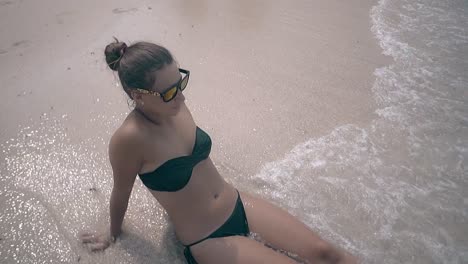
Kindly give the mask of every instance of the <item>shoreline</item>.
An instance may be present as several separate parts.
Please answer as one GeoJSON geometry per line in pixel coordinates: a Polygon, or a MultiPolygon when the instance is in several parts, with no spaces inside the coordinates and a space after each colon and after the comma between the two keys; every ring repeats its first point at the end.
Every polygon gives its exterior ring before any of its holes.
{"type": "MultiPolygon", "coordinates": [[[[0,111],[7,113],[0,120],[5,126],[1,129],[2,160],[8,158],[9,166],[3,166],[0,172],[15,192],[35,193],[27,200],[45,212],[39,216],[32,212],[21,214],[7,225],[0,223],[3,230],[29,219],[38,219],[50,224],[40,230],[54,234],[54,239],[42,240],[31,232],[22,233],[21,239],[31,241],[41,250],[55,245],[56,252],[50,256],[38,254],[38,258],[74,261],[77,254],[81,254],[81,262],[119,263],[122,259],[133,260],[117,249],[99,257],[85,255],[68,239],[78,230],[103,218],[110,189],[111,178],[106,147],[111,134],[129,110],[124,92],[116,84],[116,75],[107,69],[102,55],[103,49],[115,36],[125,42],[144,40],[157,42],[169,48],[179,61],[181,67],[191,70],[191,80],[185,95],[195,120],[213,139],[211,156],[222,175],[229,181],[248,189],[259,191],[251,180],[269,162],[278,160],[296,146],[312,138],[318,138],[345,124],[365,125],[373,120],[375,105],[371,90],[374,79],[374,70],[388,63],[370,29],[370,8],[378,1],[311,1],[299,1],[292,5],[287,1],[263,2],[202,2],[198,5],[176,2],[148,4],[142,1],[130,3],[124,1],[84,2],[72,7],[50,0],[45,3],[11,3],[0,8],[2,24],[22,23],[17,32],[5,31],[11,37],[0,40],[1,55],[0,74],[7,87],[0,111]],[[92,185],[99,186],[100,193],[90,197],[86,190],[92,185]],[[43,149],[38,147],[56,135],[56,143],[43,149]],[[73,179],[65,188],[58,175],[73,179]],[[11,150],[17,149],[30,154],[26,158],[11,150]],[[73,221],[72,214],[65,211],[83,213],[73,221]],[[51,168],[36,174],[34,169],[51,168]],[[36,136],[28,137],[28,133],[38,130],[36,136]],[[32,9],[38,13],[37,17],[29,15],[32,9]],[[27,176],[29,180],[22,183],[17,181],[27,176]],[[29,189],[29,183],[35,183],[37,188],[29,189]]],[[[142,250],[129,247],[140,263],[150,262],[156,255],[171,264],[181,260],[168,251],[176,251],[177,245],[161,210],[136,180],[135,192],[124,224],[135,236],[129,238],[129,243],[142,240],[149,245],[142,250]],[[160,228],[154,233],[144,229],[155,221],[160,228]],[[152,212],[153,220],[142,215],[141,210],[152,212]]],[[[15,211],[15,203],[4,197],[0,197],[6,207],[15,211]]],[[[29,253],[27,246],[22,257],[26,259],[29,253]]],[[[17,246],[23,241],[9,241],[17,246]]],[[[12,260],[11,253],[7,253],[7,261],[12,260]]]]}

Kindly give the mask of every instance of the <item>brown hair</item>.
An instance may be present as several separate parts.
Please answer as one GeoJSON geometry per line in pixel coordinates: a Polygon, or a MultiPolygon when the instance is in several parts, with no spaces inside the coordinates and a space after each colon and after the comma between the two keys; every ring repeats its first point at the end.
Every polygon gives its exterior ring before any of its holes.
{"type": "Polygon", "coordinates": [[[164,67],[165,65],[170,64],[174,61],[173,57],[167,49],[159,45],[147,42],[138,42],[128,47],[124,42],[119,42],[114,36],[115,42],[112,43],[106,46],[105,50],[106,62],[111,69],[118,72],[120,81],[125,92],[130,96],[130,89],[134,88],[138,88],[150,90],[154,84],[155,78],[154,72],[164,67]]]}

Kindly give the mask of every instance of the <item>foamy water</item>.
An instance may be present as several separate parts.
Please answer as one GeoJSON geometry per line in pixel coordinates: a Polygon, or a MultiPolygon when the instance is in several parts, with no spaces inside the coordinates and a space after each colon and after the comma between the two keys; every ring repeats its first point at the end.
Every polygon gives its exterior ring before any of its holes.
{"type": "Polygon", "coordinates": [[[273,189],[272,198],[290,208],[323,235],[362,257],[366,263],[468,263],[468,175],[466,165],[468,154],[468,59],[468,5],[466,1],[382,1],[371,10],[372,29],[386,55],[392,56],[395,63],[375,71],[376,80],[372,89],[379,108],[375,111],[379,117],[363,128],[351,124],[339,127],[327,136],[313,139],[295,147],[283,160],[267,164],[257,177],[268,186],[265,196],[273,189]]]}
{"type": "MultiPolygon", "coordinates": [[[[468,78],[465,72],[468,67],[468,9],[466,1],[383,1],[371,10],[372,30],[385,54],[394,57],[394,62],[386,67],[375,70],[376,79],[372,91],[378,106],[376,119],[365,127],[349,124],[338,127],[326,136],[311,139],[295,147],[280,160],[266,164],[258,174],[249,179],[247,184],[261,187],[258,192],[283,206],[327,239],[361,257],[365,263],[468,263],[468,184],[466,164],[468,148],[468,78]]],[[[71,142],[66,126],[66,116],[46,116],[19,131],[18,136],[3,143],[5,174],[0,176],[0,206],[5,209],[0,216],[0,263],[49,263],[68,262],[93,263],[173,263],[184,263],[181,246],[176,242],[172,228],[167,223],[166,215],[140,183],[135,185],[126,218],[126,238],[103,253],[90,255],[77,241],[76,234],[83,229],[94,229],[97,224],[107,229],[108,213],[108,201],[112,185],[104,140],[117,124],[114,118],[98,115],[89,125],[98,124],[107,128],[103,134],[83,142],[71,142]]]]}

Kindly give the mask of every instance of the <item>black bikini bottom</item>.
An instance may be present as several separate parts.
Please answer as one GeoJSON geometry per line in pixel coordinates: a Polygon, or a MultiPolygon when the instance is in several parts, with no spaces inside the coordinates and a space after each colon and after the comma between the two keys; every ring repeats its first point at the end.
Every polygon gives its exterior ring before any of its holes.
{"type": "Polygon", "coordinates": [[[189,264],[197,264],[196,260],[195,260],[190,251],[190,247],[210,238],[215,238],[232,236],[239,235],[246,236],[250,233],[247,220],[245,213],[244,207],[242,202],[238,191],[237,190],[238,196],[234,210],[230,216],[223,225],[216,230],[208,236],[200,240],[189,245],[186,245],[184,251],[184,255],[186,259],[189,264]]]}

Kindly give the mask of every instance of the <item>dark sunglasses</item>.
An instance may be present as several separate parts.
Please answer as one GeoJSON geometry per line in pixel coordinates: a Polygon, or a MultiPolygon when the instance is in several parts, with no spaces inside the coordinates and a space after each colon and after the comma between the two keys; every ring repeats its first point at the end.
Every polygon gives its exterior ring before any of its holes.
{"type": "Polygon", "coordinates": [[[183,91],[186,87],[187,86],[190,74],[190,71],[179,68],[179,72],[184,74],[186,75],[182,78],[176,83],[172,85],[161,93],[159,93],[155,91],[147,90],[139,88],[135,89],[137,91],[146,94],[148,94],[156,96],[161,97],[164,102],[168,102],[172,100],[177,96],[178,90],[183,91]]]}

